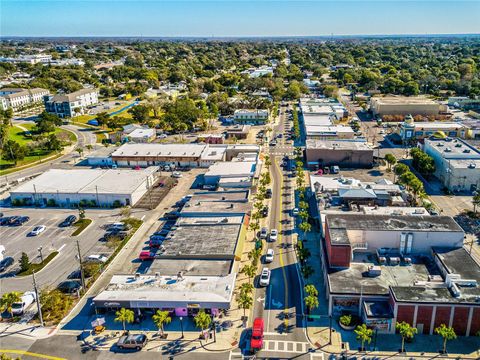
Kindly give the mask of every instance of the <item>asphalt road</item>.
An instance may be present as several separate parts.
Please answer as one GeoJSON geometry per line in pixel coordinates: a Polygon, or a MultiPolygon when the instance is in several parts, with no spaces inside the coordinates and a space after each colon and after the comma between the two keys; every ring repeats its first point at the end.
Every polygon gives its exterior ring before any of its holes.
{"type": "Polygon", "coordinates": [[[278,124],[273,129],[272,138],[279,134],[283,134],[282,138],[277,139],[278,144],[268,149],[272,164],[269,169],[273,183],[272,188],[272,198],[270,208],[269,229],[275,228],[280,232],[276,242],[267,242],[267,248],[272,248],[275,252],[274,261],[266,266],[271,269],[271,278],[270,285],[264,288],[258,287],[255,296],[255,302],[253,312],[254,318],[261,317],[265,320],[265,332],[264,349],[257,354],[258,357],[275,357],[288,358],[297,356],[308,351],[309,347],[304,331],[302,311],[302,292],[295,253],[292,243],[292,234],[295,220],[291,215],[291,209],[295,208],[294,194],[294,178],[289,178],[287,174],[280,166],[284,155],[293,153],[294,147],[286,140],[285,132],[291,125],[285,115],[285,108],[282,108],[278,124]]]}

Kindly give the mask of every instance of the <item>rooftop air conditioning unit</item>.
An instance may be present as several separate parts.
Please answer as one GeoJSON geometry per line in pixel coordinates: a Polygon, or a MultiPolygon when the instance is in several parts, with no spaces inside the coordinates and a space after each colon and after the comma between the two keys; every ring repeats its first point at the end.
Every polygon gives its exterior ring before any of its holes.
{"type": "Polygon", "coordinates": [[[438,142],[437,147],[442,147],[445,145],[443,143],[439,143],[438,142]]]}
{"type": "Polygon", "coordinates": [[[470,163],[468,166],[468,168],[474,169],[475,167],[476,169],[476,164],[474,163],[470,163]]]}
{"type": "Polygon", "coordinates": [[[451,148],[447,147],[446,149],[445,147],[445,152],[451,152],[452,151],[451,148]]]}
{"type": "Polygon", "coordinates": [[[390,265],[398,265],[400,262],[400,258],[398,257],[390,257],[389,261],[390,265]]]}
{"type": "Polygon", "coordinates": [[[459,297],[461,294],[460,290],[456,284],[452,283],[452,284],[449,288],[452,293],[453,296],[455,297],[459,297]]]}

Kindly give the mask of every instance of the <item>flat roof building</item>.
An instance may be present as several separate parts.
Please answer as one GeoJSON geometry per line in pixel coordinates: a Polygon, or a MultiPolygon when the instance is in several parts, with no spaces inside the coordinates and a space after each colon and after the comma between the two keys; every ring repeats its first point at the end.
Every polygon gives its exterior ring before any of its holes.
{"type": "Polygon", "coordinates": [[[306,156],[307,166],[311,168],[336,165],[341,167],[354,168],[370,168],[373,164],[373,149],[363,140],[347,140],[343,139],[333,140],[325,140],[307,139],[305,152],[306,156]]]}
{"type": "Polygon", "coordinates": [[[318,125],[305,125],[306,135],[308,139],[328,140],[343,139],[354,139],[354,133],[353,129],[349,126],[338,125],[334,126],[332,125],[328,126],[318,125]]]}
{"type": "Polygon", "coordinates": [[[420,96],[416,97],[396,96],[386,96],[384,97],[372,97],[370,100],[370,108],[374,116],[393,115],[438,115],[440,112],[440,104],[426,97],[420,96]]]}
{"type": "Polygon", "coordinates": [[[268,123],[269,115],[269,111],[266,109],[239,109],[234,111],[234,121],[240,124],[252,124],[256,125],[268,123]]]}
{"type": "Polygon", "coordinates": [[[480,151],[467,143],[459,139],[439,139],[431,138],[424,141],[424,151],[434,159],[436,167],[435,176],[442,182],[445,187],[454,192],[465,192],[470,193],[475,191],[480,188],[480,151]]]}
{"type": "Polygon", "coordinates": [[[156,181],[158,177],[158,167],[150,167],[143,170],[95,169],[74,169],[70,170],[60,169],[52,169],[10,191],[11,198],[13,203],[18,202],[27,205],[37,204],[42,205],[72,207],[77,207],[81,202],[88,206],[109,206],[135,205],[156,181]]]}

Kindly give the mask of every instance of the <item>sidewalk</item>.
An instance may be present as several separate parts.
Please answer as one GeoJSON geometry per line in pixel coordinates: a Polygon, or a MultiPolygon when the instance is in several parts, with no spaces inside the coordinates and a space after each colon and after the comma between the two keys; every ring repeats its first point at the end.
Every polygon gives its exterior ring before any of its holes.
{"type": "Polygon", "coordinates": [[[0,337],[6,337],[12,335],[21,336],[32,339],[44,339],[49,337],[56,333],[56,326],[48,327],[43,327],[37,324],[15,323],[5,323],[1,322],[0,325],[0,337]]]}

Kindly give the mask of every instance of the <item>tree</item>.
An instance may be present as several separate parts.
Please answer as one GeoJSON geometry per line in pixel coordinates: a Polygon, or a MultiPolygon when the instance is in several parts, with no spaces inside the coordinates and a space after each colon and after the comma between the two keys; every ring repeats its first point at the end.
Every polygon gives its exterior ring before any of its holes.
{"type": "Polygon", "coordinates": [[[310,223],[306,222],[302,222],[299,226],[299,229],[303,231],[304,235],[304,238],[306,238],[306,233],[310,231],[312,227],[310,223]]]}
{"type": "Polygon", "coordinates": [[[130,109],[128,111],[132,116],[132,118],[136,121],[140,123],[142,123],[146,122],[149,118],[150,109],[146,106],[142,105],[138,105],[134,106],[130,109]]]}
{"type": "Polygon", "coordinates": [[[99,126],[104,127],[109,122],[110,116],[107,112],[99,112],[96,116],[95,120],[97,121],[99,126]]]}
{"type": "Polygon", "coordinates": [[[448,327],[444,324],[441,324],[439,327],[435,328],[435,333],[439,335],[443,338],[443,353],[446,353],[446,349],[447,341],[453,340],[457,338],[457,336],[453,328],[454,327],[448,327]]]}
{"type": "Polygon", "coordinates": [[[194,318],[194,322],[196,326],[202,330],[202,334],[204,333],[205,329],[206,329],[210,326],[211,322],[212,321],[210,316],[207,314],[206,314],[204,310],[200,310],[194,318]]]}
{"type": "Polygon", "coordinates": [[[361,351],[364,351],[364,346],[365,342],[366,342],[370,343],[372,338],[373,333],[372,329],[367,328],[366,324],[362,324],[358,326],[357,326],[355,330],[353,331],[357,334],[356,339],[361,342],[361,351]]]}
{"type": "Polygon", "coordinates": [[[251,277],[252,278],[255,276],[256,272],[256,267],[252,265],[246,265],[242,268],[241,272],[249,278],[249,281],[251,281],[251,277]]]}
{"type": "Polygon", "coordinates": [[[309,295],[304,298],[304,300],[305,304],[308,310],[309,315],[310,314],[312,310],[318,307],[319,305],[318,297],[317,296],[309,295]]]}
{"type": "Polygon", "coordinates": [[[299,212],[299,216],[301,217],[303,221],[307,221],[309,217],[308,211],[303,210],[299,212]]]}
{"type": "Polygon", "coordinates": [[[116,322],[122,322],[122,324],[124,332],[126,331],[126,324],[128,323],[132,323],[134,320],[134,313],[133,311],[129,309],[122,308],[115,313],[116,316],[114,320],[116,322]]]}
{"type": "Polygon", "coordinates": [[[152,319],[156,326],[161,330],[161,333],[163,336],[164,332],[164,325],[170,323],[172,319],[170,315],[169,311],[165,311],[157,310],[157,311],[152,317],[152,319]]]}
{"type": "Polygon", "coordinates": [[[409,184],[409,186],[411,190],[414,195],[415,203],[417,199],[417,196],[422,193],[423,193],[424,189],[423,183],[417,178],[415,177],[409,184]]]}
{"type": "Polygon", "coordinates": [[[261,249],[257,249],[253,248],[248,254],[248,257],[251,262],[252,260],[252,265],[256,266],[258,264],[258,260],[260,257],[261,253],[261,249]]]}
{"type": "Polygon", "coordinates": [[[51,151],[59,151],[63,149],[62,144],[55,134],[50,134],[47,138],[47,140],[45,144],[46,148],[51,151]]]}
{"type": "Polygon", "coordinates": [[[82,147],[78,147],[74,150],[80,155],[78,156],[82,157],[84,150],[82,147]]]}
{"type": "Polygon", "coordinates": [[[18,162],[18,161],[23,160],[25,157],[27,153],[27,148],[13,140],[8,140],[3,144],[2,159],[3,159],[7,161],[13,161],[16,166],[18,162]]]}
{"type": "Polygon", "coordinates": [[[2,312],[7,311],[13,319],[13,312],[12,305],[17,302],[21,302],[21,294],[20,292],[12,291],[13,292],[4,293],[1,298],[0,301],[0,308],[2,312]]]}
{"type": "Polygon", "coordinates": [[[391,171],[392,167],[392,166],[396,164],[397,160],[393,154],[388,153],[388,154],[385,155],[385,161],[387,162],[388,166],[388,170],[391,171]]]}
{"type": "Polygon", "coordinates": [[[85,219],[86,215],[85,214],[85,210],[81,207],[78,208],[79,213],[79,217],[81,220],[85,219]]]}
{"type": "Polygon", "coordinates": [[[242,283],[240,287],[240,293],[244,293],[249,294],[253,291],[253,285],[250,283],[244,282],[246,283],[242,283]]]}
{"type": "Polygon", "coordinates": [[[22,252],[21,257],[19,261],[20,265],[20,272],[25,272],[29,270],[30,268],[30,261],[28,255],[24,252],[22,252]]]}
{"type": "Polygon", "coordinates": [[[306,293],[311,296],[315,296],[318,297],[318,291],[314,285],[312,284],[306,284],[304,288],[305,293],[306,293]]]}
{"type": "Polygon", "coordinates": [[[253,304],[253,300],[251,296],[248,293],[240,292],[237,297],[237,301],[239,308],[243,309],[243,315],[245,318],[246,314],[246,310],[250,309],[251,308],[253,304]]]}
{"type": "Polygon", "coordinates": [[[404,346],[405,338],[412,339],[417,332],[417,328],[412,327],[409,323],[403,321],[396,324],[396,329],[400,334],[402,338],[401,353],[405,352],[404,346]]]}
{"type": "Polygon", "coordinates": [[[472,203],[474,208],[474,212],[476,215],[477,211],[477,206],[479,206],[480,204],[480,193],[478,190],[474,195],[472,199],[472,203]]]}
{"type": "Polygon", "coordinates": [[[409,171],[409,167],[405,164],[401,163],[398,163],[394,168],[394,173],[396,176],[400,176],[409,171]]]}

